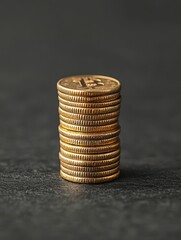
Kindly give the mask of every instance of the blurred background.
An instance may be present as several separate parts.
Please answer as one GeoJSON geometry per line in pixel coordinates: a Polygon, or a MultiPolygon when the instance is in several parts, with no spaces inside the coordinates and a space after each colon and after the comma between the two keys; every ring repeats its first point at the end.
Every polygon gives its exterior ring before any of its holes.
{"type": "Polygon", "coordinates": [[[73,239],[70,232],[76,232],[75,236],[91,239],[91,234],[95,233],[94,239],[105,239],[106,236],[117,239],[120,235],[126,239],[140,239],[140,231],[144,237],[151,236],[158,240],[174,234],[174,240],[180,237],[179,223],[181,211],[180,196],[180,173],[181,115],[180,110],[181,96],[180,92],[181,82],[180,64],[181,60],[181,32],[180,1],[160,0],[127,0],[67,1],[63,0],[11,1],[1,0],[0,5],[0,155],[0,216],[0,236],[8,239],[26,237],[26,239],[50,237],[54,239],[59,238],[61,229],[62,236],[73,239]],[[115,182],[98,186],[76,185],[59,179],[58,143],[58,105],[56,87],[56,82],[62,77],[77,74],[100,74],[114,77],[122,80],[122,92],[123,100],[120,121],[122,128],[121,138],[122,144],[122,178],[115,182]],[[110,232],[106,226],[111,226],[110,232]],[[89,220],[89,224],[84,223],[89,220]]]}

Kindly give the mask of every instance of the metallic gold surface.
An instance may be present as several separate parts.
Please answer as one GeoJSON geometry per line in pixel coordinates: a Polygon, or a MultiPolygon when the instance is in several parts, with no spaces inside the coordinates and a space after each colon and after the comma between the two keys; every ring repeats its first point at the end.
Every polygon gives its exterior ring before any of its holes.
{"type": "Polygon", "coordinates": [[[77,114],[65,111],[63,109],[59,108],[58,109],[60,115],[59,116],[63,115],[64,116],[68,118],[78,119],[83,120],[87,120],[92,121],[97,120],[95,121],[99,120],[103,120],[112,118],[120,116],[119,115],[119,111],[111,112],[112,113],[101,114],[91,115],[77,114]]]}
{"type": "Polygon", "coordinates": [[[61,166],[61,171],[62,171],[67,174],[72,176],[81,177],[94,177],[92,178],[98,177],[102,177],[106,176],[111,175],[119,171],[119,166],[110,170],[105,171],[93,172],[86,172],[76,171],[70,170],[66,168],[62,165],[61,166]]]}
{"type": "Polygon", "coordinates": [[[118,149],[114,151],[108,153],[96,154],[82,154],[74,153],[64,150],[66,149],[61,148],[60,153],[65,157],[69,158],[73,160],[90,161],[95,161],[106,160],[117,157],[120,153],[120,149],[118,149]]]}
{"type": "Polygon", "coordinates": [[[101,96],[89,97],[76,96],[68,94],[64,94],[63,92],[58,91],[58,96],[62,99],[74,102],[81,103],[99,103],[112,101],[119,98],[120,96],[120,92],[119,92],[112,94],[105,95],[101,96]]]}
{"type": "Polygon", "coordinates": [[[89,146],[83,147],[85,146],[79,146],[68,144],[62,141],[60,141],[60,144],[61,148],[62,148],[70,152],[84,154],[98,154],[111,152],[116,150],[119,149],[120,143],[118,142],[103,146],[87,147],[89,146]]]}
{"type": "Polygon", "coordinates": [[[108,170],[113,169],[119,166],[119,161],[116,162],[112,164],[100,166],[93,166],[95,167],[88,166],[84,167],[80,166],[77,166],[65,163],[64,161],[61,161],[61,166],[62,166],[70,170],[74,171],[89,172],[95,172],[104,171],[108,170]]]}
{"type": "Polygon", "coordinates": [[[60,163],[62,163],[63,162],[73,166],[91,167],[93,167],[104,166],[112,164],[119,162],[120,155],[118,155],[112,158],[109,158],[105,160],[97,160],[97,159],[92,161],[90,160],[78,160],[66,157],[60,153],[59,154],[60,163]]]}
{"type": "Polygon", "coordinates": [[[94,140],[84,140],[72,138],[67,137],[62,134],[59,134],[60,140],[66,143],[79,146],[97,146],[110,144],[116,142],[120,141],[119,140],[119,138],[117,137],[110,138],[106,139],[94,140]]]}
{"type": "Polygon", "coordinates": [[[72,113],[79,114],[87,115],[98,114],[105,114],[117,111],[119,111],[120,107],[120,104],[115,105],[113,106],[98,108],[80,108],[66,105],[59,102],[59,108],[64,110],[65,111],[72,113]]]}
{"type": "Polygon", "coordinates": [[[120,174],[119,170],[117,173],[107,176],[95,178],[91,178],[75,177],[67,174],[62,171],[60,171],[60,175],[65,179],[72,182],[83,183],[90,183],[88,184],[95,183],[93,184],[98,183],[102,183],[114,180],[118,178],[120,174]]]}
{"type": "Polygon", "coordinates": [[[121,97],[120,93],[121,85],[119,81],[113,78],[99,75],[79,75],[60,79],[57,84],[58,93],[59,109],[58,107],[60,122],[59,126],[60,150],[59,154],[60,164],[60,173],[63,178],[72,182],[85,183],[98,183],[110,181],[116,179],[119,175],[119,160],[121,150],[119,136],[120,130],[119,121],[119,116],[121,101],[121,97]]]}
{"type": "Polygon", "coordinates": [[[101,102],[89,103],[85,103],[72,101],[64,100],[63,98],[59,97],[58,98],[60,104],[61,102],[61,104],[70,106],[78,108],[103,108],[113,106],[120,104],[120,98],[116,99],[112,101],[106,102],[101,102]]]}
{"type": "Polygon", "coordinates": [[[60,123],[60,127],[73,131],[82,132],[84,133],[89,132],[87,133],[96,132],[104,132],[112,130],[120,128],[119,127],[119,123],[117,122],[107,125],[101,126],[81,126],[70,124],[67,123],[61,120],[60,123]]]}
{"type": "Polygon", "coordinates": [[[66,94],[80,96],[88,96],[86,97],[95,96],[106,95],[115,93],[120,91],[121,85],[119,81],[113,78],[105,76],[97,75],[81,75],[77,76],[67,77],[59,80],[57,84],[57,89],[61,92],[65,93],[66,94]]]}
{"type": "Polygon", "coordinates": [[[60,115],[60,120],[62,120],[67,123],[75,125],[86,126],[95,126],[108,125],[114,123],[118,121],[118,117],[108,119],[100,120],[89,121],[85,120],[79,120],[71,118],[68,118],[62,115],[60,115]]]}
{"type": "Polygon", "coordinates": [[[120,129],[119,128],[114,130],[104,132],[92,133],[83,133],[72,131],[70,131],[66,129],[59,126],[58,129],[60,134],[61,134],[67,137],[72,138],[86,140],[96,140],[107,139],[111,138],[116,137],[119,135],[120,131],[120,129]]]}

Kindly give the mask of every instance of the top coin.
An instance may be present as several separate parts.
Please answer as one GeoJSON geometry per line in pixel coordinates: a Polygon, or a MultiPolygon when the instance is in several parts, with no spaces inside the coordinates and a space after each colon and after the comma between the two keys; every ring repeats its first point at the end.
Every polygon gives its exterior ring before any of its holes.
{"type": "Polygon", "coordinates": [[[85,96],[89,97],[94,96],[99,96],[103,95],[112,94],[120,91],[121,85],[121,83],[117,80],[113,78],[105,76],[97,75],[80,75],[76,76],[73,76],[64,78],[59,80],[57,84],[57,89],[61,92],[72,95],[81,96],[85,96]]]}

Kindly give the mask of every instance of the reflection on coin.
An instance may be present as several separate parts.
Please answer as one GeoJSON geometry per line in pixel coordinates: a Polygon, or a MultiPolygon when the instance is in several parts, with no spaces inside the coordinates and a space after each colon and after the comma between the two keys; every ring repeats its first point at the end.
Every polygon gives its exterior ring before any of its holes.
{"type": "Polygon", "coordinates": [[[70,170],[66,168],[62,165],[61,166],[61,171],[62,171],[67,174],[78,177],[102,177],[106,176],[111,175],[119,171],[119,166],[113,169],[104,171],[96,172],[83,172],[70,170]]]}
{"type": "Polygon", "coordinates": [[[62,120],[67,123],[75,125],[88,126],[93,126],[108,125],[114,123],[118,121],[118,117],[113,118],[109,119],[101,120],[95,121],[97,120],[91,121],[83,120],[79,120],[71,118],[68,118],[62,115],[60,116],[60,120],[62,120]]]}
{"type": "MultiPolygon", "coordinates": [[[[61,105],[66,105],[78,108],[103,108],[113,106],[120,104],[120,98],[113,100],[114,101],[104,102],[89,103],[75,102],[74,100],[74,102],[66,100],[62,99],[64,98],[58,97],[59,103],[63,104],[61,105]]],[[[71,109],[70,107],[69,110],[71,109]]]]}
{"type": "MultiPolygon", "coordinates": [[[[59,158],[61,163],[63,162],[68,164],[71,165],[75,166],[90,167],[104,166],[112,164],[119,162],[120,155],[117,152],[117,156],[113,157],[114,158],[109,158],[105,160],[92,160],[94,161],[86,160],[77,160],[70,158],[66,157],[60,153],[59,154],[59,158]]],[[[62,150],[61,151],[62,153],[62,150]]]]}
{"type": "Polygon", "coordinates": [[[92,147],[86,146],[87,147],[81,146],[79,146],[68,144],[62,141],[60,141],[60,144],[61,148],[62,148],[68,151],[75,153],[89,154],[106,153],[113,151],[118,149],[120,145],[120,143],[118,142],[103,146],[96,146],[92,147]]]}
{"type": "Polygon", "coordinates": [[[110,77],[98,75],[79,75],[60,79],[57,84],[59,105],[58,109],[59,113],[60,123],[59,127],[60,149],[59,157],[61,170],[60,171],[62,178],[70,181],[82,183],[98,183],[110,181],[116,179],[119,175],[119,160],[121,151],[119,137],[120,130],[119,121],[119,117],[121,98],[120,92],[121,84],[118,80],[110,77]]]}
{"type": "Polygon", "coordinates": [[[86,140],[98,140],[111,138],[116,137],[119,135],[120,131],[120,129],[119,128],[114,130],[105,132],[91,133],[81,133],[81,134],[78,132],[70,131],[66,129],[59,126],[58,129],[59,129],[59,133],[67,137],[72,138],[86,140]]]}
{"type": "Polygon", "coordinates": [[[119,140],[119,138],[117,137],[110,138],[106,139],[94,140],[84,140],[72,138],[65,137],[64,135],[60,134],[59,136],[61,141],[62,141],[69,144],[80,146],[97,146],[110,144],[116,142],[120,141],[119,140]]]}
{"type": "Polygon", "coordinates": [[[120,89],[121,85],[119,81],[113,78],[105,76],[95,75],[81,75],[77,76],[67,77],[59,80],[57,84],[57,89],[61,92],[65,93],[66,94],[80,96],[88,96],[88,97],[92,96],[96,96],[112,94],[120,91],[120,89]]]}
{"type": "Polygon", "coordinates": [[[63,176],[61,177],[69,181],[80,183],[102,183],[114,180],[118,178],[120,173],[119,171],[116,173],[108,176],[95,178],[91,178],[75,177],[67,174],[62,171],[60,171],[60,175],[63,176]]]}
{"type": "Polygon", "coordinates": [[[96,132],[102,132],[109,131],[114,129],[118,129],[119,127],[119,123],[117,122],[113,123],[109,125],[99,126],[81,126],[70,124],[67,123],[61,120],[60,123],[60,127],[73,131],[82,132],[89,132],[87,133],[96,132]]]}
{"type": "Polygon", "coordinates": [[[95,103],[99,102],[99,103],[103,102],[112,101],[119,98],[120,96],[120,92],[119,92],[112,94],[105,95],[101,96],[89,97],[76,96],[62,93],[63,92],[58,91],[58,96],[66,100],[74,102],[89,103],[95,103]]]}
{"type": "Polygon", "coordinates": [[[59,102],[59,107],[65,111],[72,113],[79,114],[91,115],[94,114],[105,114],[117,111],[119,111],[120,107],[120,104],[119,104],[112,106],[100,108],[82,108],[74,107],[66,105],[63,104],[59,102]]]}
{"type": "Polygon", "coordinates": [[[113,169],[119,166],[119,161],[116,162],[112,164],[100,166],[93,167],[87,166],[88,167],[77,166],[65,163],[64,161],[61,161],[61,165],[66,168],[70,170],[76,171],[89,172],[95,172],[104,171],[108,170],[113,169]]]}
{"type": "Polygon", "coordinates": [[[110,159],[116,157],[120,154],[120,149],[118,149],[114,151],[108,153],[96,154],[82,154],[74,153],[64,150],[66,149],[61,148],[60,153],[65,157],[69,158],[73,160],[90,161],[97,161],[110,159]]]}
{"type": "Polygon", "coordinates": [[[112,118],[120,116],[119,115],[119,111],[111,112],[112,113],[101,114],[91,115],[77,114],[65,111],[63,109],[59,108],[58,111],[59,109],[60,118],[62,115],[68,118],[78,119],[83,120],[87,120],[92,121],[97,120],[95,121],[99,120],[103,120],[112,118]]]}

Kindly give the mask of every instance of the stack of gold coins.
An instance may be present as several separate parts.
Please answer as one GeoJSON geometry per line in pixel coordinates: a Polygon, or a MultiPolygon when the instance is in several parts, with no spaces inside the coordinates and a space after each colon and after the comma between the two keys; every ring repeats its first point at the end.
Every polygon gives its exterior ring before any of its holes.
{"type": "Polygon", "coordinates": [[[119,168],[120,148],[119,135],[120,131],[119,122],[120,100],[121,102],[120,91],[121,85],[119,81],[113,78],[99,75],[82,75],[78,76],[67,77],[59,80],[57,84],[59,105],[59,111],[60,123],[59,127],[60,145],[60,151],[59,155],[60,161],[60,175],[65,179],[73,182],[84,183],[100,183],[110,181],[116,179],[119,175],[119,168]]]}

